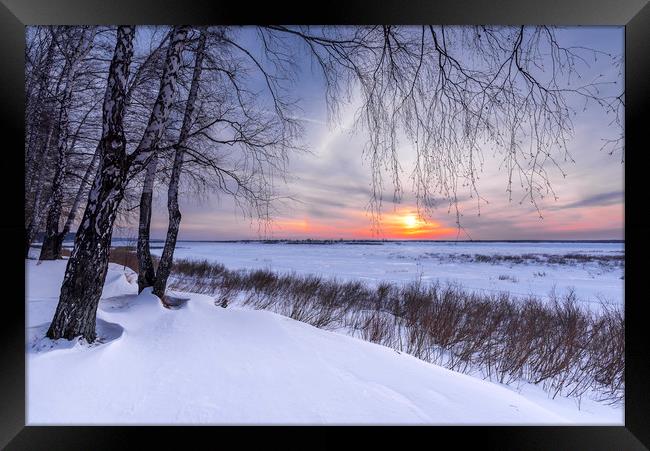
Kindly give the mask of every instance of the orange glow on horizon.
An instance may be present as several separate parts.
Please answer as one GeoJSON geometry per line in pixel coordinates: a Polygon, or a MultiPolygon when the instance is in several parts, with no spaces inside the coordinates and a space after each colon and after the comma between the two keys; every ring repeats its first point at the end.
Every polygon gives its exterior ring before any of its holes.
{"type": "Polygon", "coordinates": [[[379,230],[373,228],[369,217],[365,213],[361,212],[346,215],[342,217],[317,220],[313,218],[290,218],[274,221],[274,236],[279,238],[302,239],[310,238],[319,239],[436,239],[455,238],[458,232],[457,228],[445,226],[439,222],[423,219],[412,210],[402,210],[383,215],[379,224],[379,230]]]}

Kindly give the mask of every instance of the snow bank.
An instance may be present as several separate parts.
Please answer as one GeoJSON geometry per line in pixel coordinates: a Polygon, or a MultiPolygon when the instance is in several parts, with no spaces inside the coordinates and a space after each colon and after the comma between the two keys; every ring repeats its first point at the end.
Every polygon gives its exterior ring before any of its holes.
{"type": "Polygon", "coordinates": [[[190,294],[191,300],[179,310],[166,310],[148,290],[138,296],[133,273],[111,264],[98,311],[98,342],[90,346],[84,342],[52,341],[42,337],[55,309],[66,261],[44,262],[27,261],[28,326],[27,331],[27,424],[323,424],[573,424],[622,424],[622,410],[608,408],[579,410],[547,399],[532,400],[505,387],[435,366],[385,347],[319,329],[269,312],[216,307],[209,296],[190,294]]]}

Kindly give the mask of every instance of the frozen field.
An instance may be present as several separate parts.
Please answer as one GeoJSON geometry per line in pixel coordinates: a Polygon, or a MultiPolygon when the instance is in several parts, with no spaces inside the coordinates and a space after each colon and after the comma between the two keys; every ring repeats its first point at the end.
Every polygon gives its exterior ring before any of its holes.
{"type": "MultiPolygon", "coordinates": [[[[248,242],[240,243],[196,242],[179,241],[174,257],[219,262],[231,269],[270,269],[277,272],[309,273],[341,279],[357,279],[373,284],[383,281],[403,283],[420,279],[425,282],[457,283],[467,290],[495,293],[505,291],[518,296],[534,295],[545,299],[554,288],[557,294],[566,294],[567,290],[574,289],[579,301],[595,306],[601,301],[622,305],[624,301],[624,243],[523,243],[401,242],[306,244],[248,242]]],[[[152,253],[159,256],[162,252],[161,243],[154,243],[152,253]]]]}

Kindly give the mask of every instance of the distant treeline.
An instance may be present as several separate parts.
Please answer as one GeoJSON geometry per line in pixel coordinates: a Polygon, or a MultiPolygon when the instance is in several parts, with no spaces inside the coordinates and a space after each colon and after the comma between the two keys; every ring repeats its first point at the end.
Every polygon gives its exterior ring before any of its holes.
{"type": "MultiPolygon", "coordinates": [[[[242,239],[240,240],[178,240],[183,242],[202,243],[245,243],[268,244],[372,244],[395,243],[604,243],[624,243],[624,240],[407,240],[385,239],[242,239]]],[[[116,237],[112,241],[125,241],[129,240],[128,238],[116,237]]],[[[151,239],[151,242],[164,242],[164,240],[158,239],[151,239]]]]}

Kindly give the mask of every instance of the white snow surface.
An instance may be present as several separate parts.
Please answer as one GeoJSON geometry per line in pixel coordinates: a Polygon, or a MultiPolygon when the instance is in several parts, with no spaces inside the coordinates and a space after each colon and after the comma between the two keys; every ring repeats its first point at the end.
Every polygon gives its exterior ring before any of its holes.
{"type": "Polygon", "coordinates": [[[43,337],[55,310],[66,261],[38,262],[26,260],[27,321],[26,338],[27,383],[27,425],[82,424],[486,424],[623,424],[623,409],[584,401],[579,411],[573,399],[550,399],[535,386],[523,395],[513,389],[439,367],[385,347],[313,327],[270,312],[216,307],[213,299],[205,295],[185,294],[191,299],[179,310],[167,310],[148,290],[137,296],[135,273],[111,263],[97,314],[98,341],[90,346],[84,341],[49,340],[43,337]]]}
{"type": "MultiPolygon", "coordinates": [[[[536,243],[488,242],[390,242],[371,244],[288,244],[284,243],[268,244],[257,242],[239,243],[178,241],[175,258],[215,261],[223,264],[230,269],[269,269],[276,272],[291,272],[299,274],[315,274],[343,280],[360,280],[372,285],[382,281],[402,283],[420,279],[424,282],[454,283],[466,290],[492,294],[506,291],[517,297],[536,296],[545,300],[554,288],[557,295],[563,295],[573,288],[578,298],[587,306],[597,308],[601,301],[612,304],[624,305],[624,267],[614,265],[602,265],[597,262],[564,265],[533,262],[521,264],[458,261],[458,255],[522,255],[531,254],[541,256],[575,254],[598,255],[624,255],[624,243],[610,243],[540,242],[536,243]]],[[[163,245],[155,245],[151,254],[161,256],[163,245]]]]}

